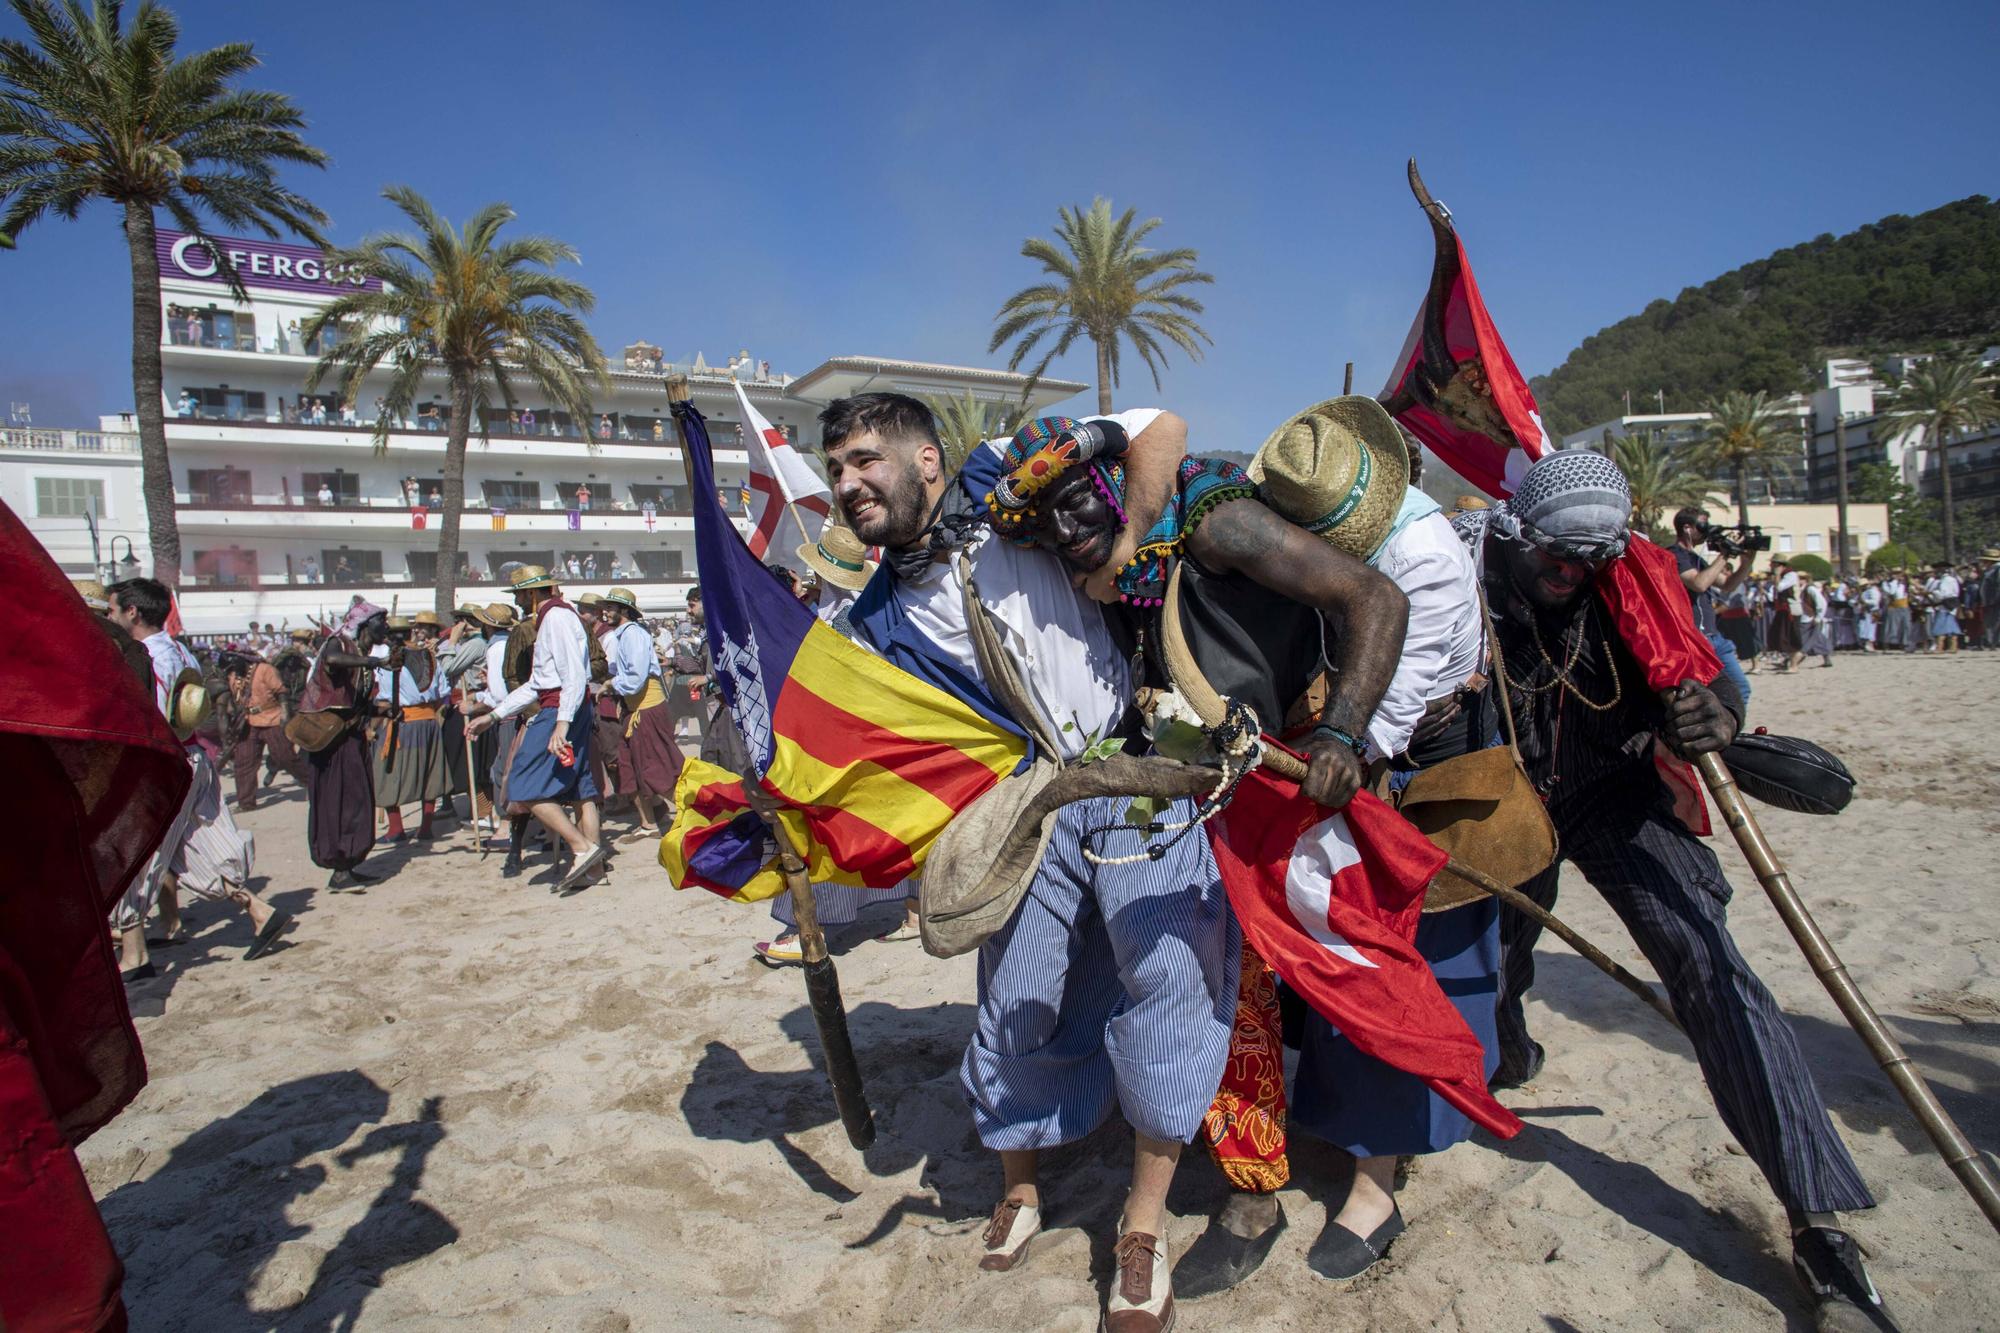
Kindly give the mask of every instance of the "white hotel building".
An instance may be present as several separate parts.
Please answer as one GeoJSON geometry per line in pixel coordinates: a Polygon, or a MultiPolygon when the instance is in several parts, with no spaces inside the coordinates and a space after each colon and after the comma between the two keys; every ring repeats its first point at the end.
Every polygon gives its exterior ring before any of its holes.
{"type": "MultiPolygon", "coordinates": [[[[388,375],[368,380],[345,412],[333,376],[317,395],[304,393],[316,351],[301,344],[297,330],[338,285],[315,250],[257,240],[226,240],[252,300],[236,302],[203,249],[162,231],[159,258],[166,427],[182,546],[181,616],[190,633],[228,633],[253,621],[298,624],[342,611],[355,594],[411,612],[432,605],[440,517],[430,496],[440,486],[445,435],[415,420],[398,423],[383,454],[376,451],[372,430],[388,375]],[[413,477],[424,501],[414,513],[402,485],[413,477]]],[[[631,585],[649,614],[680,610],[694,581],[691,509],[663,380],[667,373],[688,373],[696,405],[708,420],[725,507],[736,513],[747,467],[732,371],[759,412],[798,443],[817,444],[817,411],[837,396],[879,390],[1010,403],[1021,398],[1025,375],[869,357],[836,357],[801,376],[782,375],[740,353],[725,370],[663,361],[660,348],[639,342],[611,357],[610,385],[586,423],[552,410],[525,380],[515,384],[522,424],[497,411],[467,447],[459,601],[505,600],[504,564],[519,561],[558,568],[572,594],[631,585]]],[[[117,578],[151,570],[135,423],[130,413],[105,415],[96,431],[11,428],[0,431],[0,494],[73,577],[117,578]]],[[[1028,399],[1038,412],[1088,386],[1044,378],[1028,399]]],[[[449,390],[439,370],[416,402],[448,415],[449,390]]],[[[787,551],[801,539],[788,520],[778,536],[787,551]]]]}

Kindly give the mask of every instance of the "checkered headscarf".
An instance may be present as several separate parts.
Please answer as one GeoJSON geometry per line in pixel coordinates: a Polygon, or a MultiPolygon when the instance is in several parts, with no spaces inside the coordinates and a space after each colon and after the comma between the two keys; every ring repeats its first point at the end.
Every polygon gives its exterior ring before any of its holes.
{"type": "Polygon", "coordinates": [[[1490,529],[1509,539],[1523,541],[1561,556],[1612,559],[1623,553],[1629,541],[1631,497],[1628,481],[1614,461],[1591,450],[1575,449],[1548,453],[1528,468],[1513,496],[1489,510],[1455,513],[1452,524],[1470,543],[1490,529]]]}

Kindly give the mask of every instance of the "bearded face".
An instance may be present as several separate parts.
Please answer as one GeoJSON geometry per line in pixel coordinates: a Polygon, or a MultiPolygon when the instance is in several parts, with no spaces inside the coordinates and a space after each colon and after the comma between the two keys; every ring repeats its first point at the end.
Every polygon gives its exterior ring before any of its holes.
{"type": "Polygon", "coordinates": [[[845,440],[827,454],[829,482],[849,528],[866,544],[902,550],[916,544],[930,517],[934,499],[929,488],[939,479],[941,463],[936,447],[925,442],[887,441],[872,431],[845,440]]]}
{"type": "Polygon", "coordinates": [[[1073,468],[1052,484],[1036,505],[1037,515],[1028,532],[1037,546],[1056,553],[1074,570],[1084,573],[1096,572],[1109,559],[1120,528],[1118,517],[1091,478],[1088,468],[1073,468]]]}
{"type": "Polygon", "coordinates": [[[1536,608],[1546,611],[1561,611],[1573,605],[1593,580],[1603,563],[1559,557],[1527,542],[1508,541],[1499,543],[1506,570],[1517,591],[1536,608]]]}

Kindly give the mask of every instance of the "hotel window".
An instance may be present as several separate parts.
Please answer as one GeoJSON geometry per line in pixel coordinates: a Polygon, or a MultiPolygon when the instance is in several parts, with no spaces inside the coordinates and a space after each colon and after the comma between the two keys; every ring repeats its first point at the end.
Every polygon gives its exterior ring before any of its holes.
{"type": "Polygon", "coordinates": [[[188,469],[188,489],[190,504],[252,504],[251,474],[245,470],[228,467],[220,469],[188,469]]]}
{"type": "Polygon", "coordinates": [[[100,516],[104,515],[104,482],[98,479],[62,477],[39,477],[35,479],[37,515],[43,517],[74,517],[93,512],[100,516]]]}
{"type": "Polygon", "coordinates": [[[1870,552],[1874,551],[1884,544],[1882,533],[1870,531],[1866,534],[1865,549],[1870,552]]]}
{"type": "Polygon", "coordinates": [[[629,487],[634,507],[641,508],[650,501],[661,514],[686,512],[688,505],[688,495],[685,487],[659,484],[633,484],[629,487]]]}
{"type": "Polygon", "coordinates": [[[307,502],[314,505],[318,504],[318,493],[322,483],[332,493],[334,505],[359,505],[359,474],[336,470],[332,472],[306,472],[301,474],[302,493],[307,502]]]}
{"type": "Polygon", "coordinates": [[[482,485],[486,505],[490,508],[500,508],[511,510],[535,509],[540,507],[540,487],[538,482],[487,480],[482,485]]]}
{"type": "Polygon", "coordinates": [[[234,390],[225,385],[216,387],[182,386],[179,392],[194,399],[195,416],[209,419],[232,420],[264,420],[266,416],[266,395],[260,391],[234,390]]]}
{"type": "MultiPolygon", "coordinates": [[[[405,553],[408,582],[419,584],[435,584],[438,568],[438,553],[434,551],[423,551],[413,550],[405,553]]],[[[483,573],[474,569],[470,555],[462,550],[459,557],[460,567],[457,581],[461,583],[484,581],[483,573]]]]}
{"type": "Polygon", "coordinates": [[[1808,552],[1821,552],[1825,544],[1821,534],[1817,532],[1806,533],[1806,548],[1808,552]]]}
{"type": "Polygon", "coordinates": [[[1781,553],[1791,553],[1793,549],[1793,539],[1791,533],[1778,533],[1776,537],[1776,549],[1781,553]]]}
{"type": "Polygon", "coordinates": [[[258,582],[257,551],[231,548],[225,550],[193,551],[194,580],[199,586],[241,586],[254,585],[258,582]]]}
{"type": "Polygon", "coordinates": [[[381,551],[338,548],[322,550],[320,554],[321,567],[326,581],[331,585],[376,584],[383,582],[383,564],[381,551]]]}
{"type": "Polygon", "coordinates": [[[495,551],[489,557],[493,582],[507,583],[513,569],[521,565],[535,565],[547,569],[555,569],[556,563],[553,550],[523,550],[495,551]]]}
{"type": "Polygon", "coordinates": [[[640,548],[633,551],[633,558],[643,578],[648,579],[678,579],[683,577],[683,552],[676,550],[665,550],[640,548]]]}

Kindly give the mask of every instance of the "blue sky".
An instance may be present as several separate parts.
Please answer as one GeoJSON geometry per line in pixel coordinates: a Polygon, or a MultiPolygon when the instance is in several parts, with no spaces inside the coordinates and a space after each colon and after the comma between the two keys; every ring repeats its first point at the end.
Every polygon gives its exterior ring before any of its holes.
{"type": "MultiPolygon", "coordinates": [[[[348,3],[319,8],[177,3],[187,47],[251,40],[265,63],[249,82],[295,96],[333,165],[291,180],[327,209],[336,244],[396,223],[380,187],[411,183],[457,220],[496,197],[513,203],[524,227],[572,241],[600,301],[592,326],[608,349],[640,337],[717,361],[742,346],[796,375],[832,354],[870,354],[985,365],[994,310],[1036,274],[1018,246],[1053,226],[1057,206],[1101,195],[1165,220],[1157,240],[1200,251],[1213,347],[1199,364],[1176,355],[1159,394],[1131,358],[1119,404],[1162,401],[1191,419],[1195,448],[1252,448],[1285,414],[1338,389],[1342,361],[1357,362],[1357,388],[1379,389],[1428,280],[1431,241],[1401,175],[1410,154],[1456,215],[1488,303],[1524,371],[1542,373],[1599,327],[1781,246],[2000,188],[1993,126],[2000,123],[2000,8],[1989,3],[1569,5],[907,4],[348,3]]],[[[43,221],[0,259],[0,395],[33,401],[37,424],[83,424],[129,403],[129,275],[115,211],[100,205],[77,222],[43,221]]],[[[1088,346],[1061,369],[1091,379],[1088,346]]]]}

